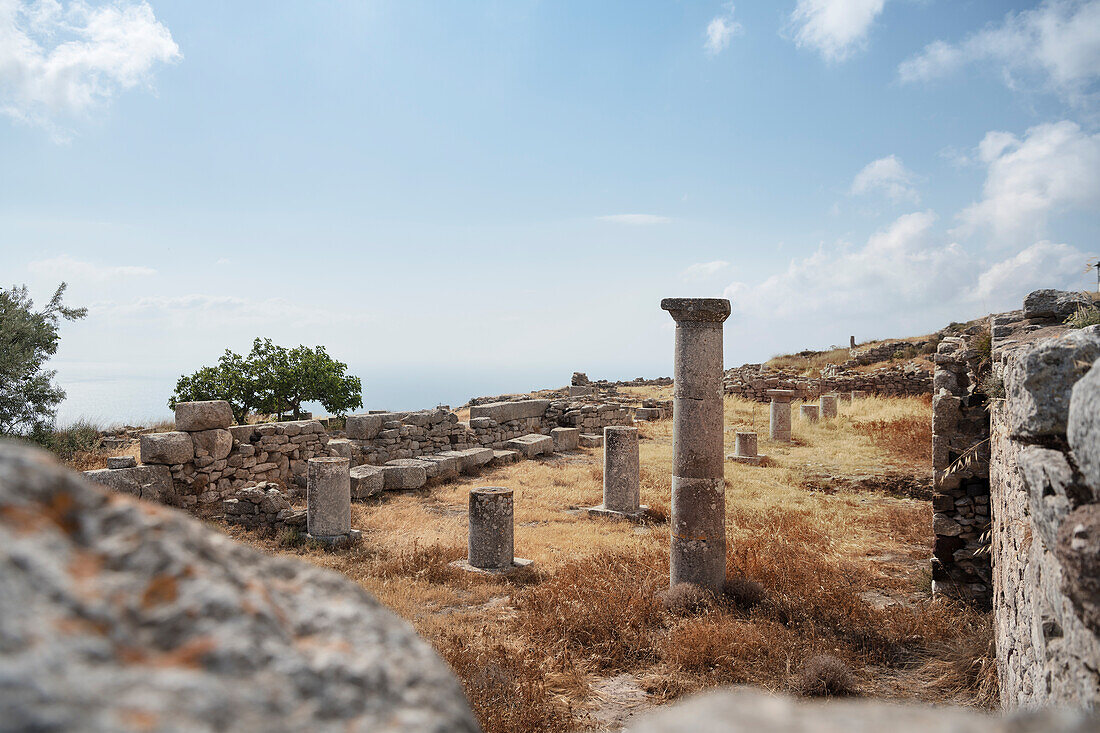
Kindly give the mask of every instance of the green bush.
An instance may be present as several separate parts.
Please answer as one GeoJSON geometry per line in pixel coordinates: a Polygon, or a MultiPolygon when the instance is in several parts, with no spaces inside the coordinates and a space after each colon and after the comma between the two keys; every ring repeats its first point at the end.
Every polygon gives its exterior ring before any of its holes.
{"type": "Polygon", "coordinates": [[[60,429],[42,425],[35,426],[26,437],[30,440],[55,454],[65,461],[71,461],[77,452],[91,452],[97,450],[101,444],[100,430],[98,426],[87,421],[82,420],[60,429]]]}

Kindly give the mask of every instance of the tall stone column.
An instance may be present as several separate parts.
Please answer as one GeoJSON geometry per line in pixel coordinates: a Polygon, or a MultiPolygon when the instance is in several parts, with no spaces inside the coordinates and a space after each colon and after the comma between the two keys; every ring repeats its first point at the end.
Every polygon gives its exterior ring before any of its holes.
{"type": "Polygon", "coordinates": [[[838,414],[838,406],[837,401],[838,399],[836,394],[822,394],[819,401],[820,407],[820,418],[827,419],[836,418],[838,414]]]}
{"type": "Polygon", "coordinates": [[[309,459],[307,465],[307,532],[310,537],[330,545],[336,545],[359,539],[359,532],[351,529],[350,486],[350,460],[342,457],[321,457],[309,459]]]}
{"type": "Polygon", "coordinates": [[[640,519],[648,508],[639,504],[640,498],[638,428],[619,426],[606,426],[604,430],[604,454],[603,505],[588,509],[590,516],[601,516],[613,518],[640,519]]]}
{"type": "Polygon", "coordinates": [[[793,390],[772,389],[767,392],[771,398],[770,415],[770,440],[778,442],[791,443],[791,401],[794,394],[793,390]]]}
{"type": "Polygon", "coordinates": [[[724,299],[667,298],[660,305],[676,320],[673,431],[672,520],[670,558],[670,584],[689,582],[719,593],[724,585],[726,558],[722,382],[723,370],[723,323],[730,314],[730,302],[724,299]]]}

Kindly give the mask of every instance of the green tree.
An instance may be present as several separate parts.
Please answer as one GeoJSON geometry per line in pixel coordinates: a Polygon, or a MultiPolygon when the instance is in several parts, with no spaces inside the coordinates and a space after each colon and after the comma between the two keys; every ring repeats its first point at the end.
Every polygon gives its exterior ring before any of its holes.
{"type": "Polygon", "coordinates": [[[46,429],[54,423],[57,405],[65,398],[65,391],[51,382],[57,371],[44,369],[45,362],[56,353],[59,341],[59,324],[62,319],[71,321],[86,317],[86,308],[70,308],[63,305],[62,298],[67,286],[63,281],[42,311],[34,311],[26,286],[0,291],[0,434],[23,434],[46,429]]]}
{"type": "Polygon", "coordinates": [[[170,408],[180,401],[221,399],[229,402],[238,423],[244,423],[249,411],[281,416],[289,413],[296,419],[300,418],[302,402],[318,401],[332,414],[340,415],[362,405],[360,378],[346,375],[346,364],[332,359],[321,345],[311,349],[304,346],[289,349],[276,345],[269,339],[256,338],[248,357],[242,357],[227,349],[215,367],[204,367],[193,374],[181,377],[169,404],[170,408]]]}

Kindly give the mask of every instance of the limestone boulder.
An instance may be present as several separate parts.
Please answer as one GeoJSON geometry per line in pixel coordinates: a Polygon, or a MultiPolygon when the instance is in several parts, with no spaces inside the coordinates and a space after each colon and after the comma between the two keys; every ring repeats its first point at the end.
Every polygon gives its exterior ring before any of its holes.
{"type": "Polygon", "coordinates": [[[418,489],[424,486],[427,481],[427,464],[413,459],[396,459],[386,463],[383,467],[384,490],[405,490],[418,489]]]}
{"type": "Polygon", "coordinates": [[[1070,402],[1067,433],[1076,463],[1091,488],[1094,497],[1100,498],[1100,360],[1096,360],[1087,374],[1073,386],[1070,402]]]}
{"type": "Polygon", "coordinates": [[[176,431],[175,432],[157,433],[142,435],[140,439],[140,452],[141,462],[145,464],[155,464],[172,465],[190,462],[194,457],[194,447],[189,433],[176,431]]]}
{"type": "Polygon", "coordinates": [[[1025,297],[1023,307],[1024,317],[1031,319],[1055,319],[1060,321],[1075,314],[1079,308],[1092,306],[1093,302],[1089,296],[1080,292],[1064,291],[1053,289],[1042,289],[1034,291],[1025,297]]]}
{"type": "Polygon", "coordinates": [[[212,401],[180,402],[175,406],[175,422],[177,430],[188,432],[228,428],[235,422],[229,402],[217,400],[212,401]]]}
{"type": "Polygon", "coordinates": [[[1100,326],[1091,326],[1083,329],[1070,331],[1058,337],[1040,340],[1022,349],[1018,357],[1010,361],[1004,372],[1008,429],[1012,437],[1025,440],[1066,435],[1072,389],[1100,356],[1100,326]]]}
{"type": "Polygon", "coordinates": [[[334,572],[290,558],[268,556],[240,544],[179,511],[106,492],[59,465],[43,451],[0,442],[0,614],[4,654],[0,656],[0,727],[13,730],[224,730],[477,731],[460,686],[447,666],[414,631],[355,583],[334,572]]]}
{"type": "Polygon", "coordinates": [[[213,429],[190,433],[195,456],[199,458],[211,457],[215,460],[221,460],[227,458],[232,448],[233,440],[232,435],[228,429],[213,429]]]}

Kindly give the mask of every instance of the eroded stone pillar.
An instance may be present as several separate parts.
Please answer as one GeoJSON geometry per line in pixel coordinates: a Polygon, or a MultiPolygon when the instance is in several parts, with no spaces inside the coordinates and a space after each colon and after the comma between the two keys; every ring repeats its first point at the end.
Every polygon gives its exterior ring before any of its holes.
{"type": "Polygon", "coordinates": [[[602,516],[614,518],[640,518],[647,508],[640,505],[638,428],[619,426],[609,426],[604,428],[604,455],[603,504],[589,509],[590,516],[602,516]]]}
{"type": "Polygon", "coordinates": [[[833,394],[824,394],[820,396],[820,418],[825,419],[836,418],[838,414],[838,402],[837,395],[833,394]]]}
{"type": "Polygon", "coordinates": [[[819,417],[819,405],[800,405],[800,414],[802,419],[809,422],[817,422],[819,417]]]}
{"type": "Polygon", "coordinates": [[[670,555],[670,580],[672,585],[683,582],[695,584],[719,593],[724,585],[726,552],[724,479],[722,377],[723,359],[722,324],[730,314],[730,305],[727,299],[669,298],[661,301],[662,309],[669,311],[676,323],[673,428],[672,521],[670,555]]]}
{"type": "Polygon", "coordinates": [[[331,545],[339,544],[359,538],[359,532],[351,529],[350,460],[342,457],[320,457],[309,459],[307,465],[307,533],[312,538],[331,545]]]}
{"type": "Polygon", "coordinates": [[[794,394],[793,390],[772,389],[767,392],[771,398],[770,413],[770,439],[777,442],[791,443],[791,401],[794,394]]]}
{"type": "Polygon", "coordinates": [[[735,432],[735,453],[727,456],[727,460],[753,465],[759,465],[764,457],[758,454],[758,437],[756,432],[735,432]]]}
{"type": "Polygon", "coordinates": [[[514,558],[514,502],[512,489],[501,487],[481,487],[470,490],[468,518],[469,523],[468,546],[468,559],[454,563],[469,570],[493,573],[505,573],[518,566],[529,565],[531,561],[514,558]]]}

